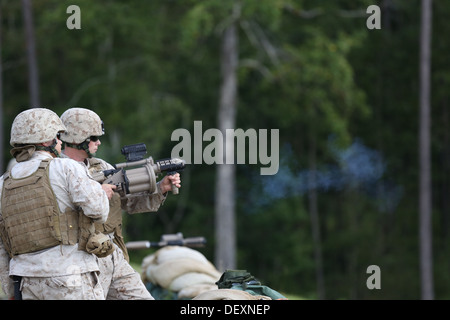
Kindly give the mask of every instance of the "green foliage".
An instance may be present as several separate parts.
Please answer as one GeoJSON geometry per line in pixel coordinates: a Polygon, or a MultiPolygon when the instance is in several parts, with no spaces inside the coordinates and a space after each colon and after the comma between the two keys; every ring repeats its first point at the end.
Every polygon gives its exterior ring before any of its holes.
{"type": "Polygon", "coordinates": [[[308,293],[314,290],[314,284],[307,280],[314,277],[313,245],[310,230],[310,224],[307,212],[303,207],[302,199],[298,198],[278,202],[252,213],[242,212],[238,218],[239,261],[247,261],[247,267],[242,263],[242,267],[246,267],[265,284],[279,291],[308,293]]]}
{"type": "MultiPolygon", "coordinates": [[[[33,11],[42,104],[60,114],[70,106],[92,107],[104,120],[106,132],[99,155],[112,163],[124,161],[119,149],[126,144],[144,142],[153,158],[167,158],[176,142],[169,139],[177,127],[193,131],[193,120],[203,120],[203,130],[216,127],[217,109],[221,78],[220,64],[221,34],[232,19],[238,19],[239,48],[237,128],[280,129],[280,160],[287,145],[293,152],[285,164],[295,175],[315,167],[321,170],[338,165],[329,149],[328,141],[332,135],[343,150],[359,138],[371,149],[379,151],[385,162],[385,173],[370,188],[388,196],[390,191],[383,182],[402,187],[402,196],[392,210],[382,210],[373,195],[365,191],[365,185],[347,186],[341,189],[316,189],[326,299],[418,299],[420,294],[418,243],[418,181],[417,146],[418,118],[418,51],[420,4],[419,0],[377,1],[323,1],[265,0],[235,1],[161,0],[143,1],[33,0],[33,11]],[[382,30],[367,30],[365,10],[371,3],[382,7],[382,30]],[[373,264],[381,266],[382,290],[368,290],[366,268],[373,264]],[[81,8],[81,30],[68,30],[66,8],[73,3],[81,8]],[[240,4],[240,14],[232,17],[233,7],[240,4]]],[[[237,203],[238,265],[275,290],[309,298],[317,298],[317,261],[315,257],[309,193],[291,192],[262,207],[258,201],[267,196],[262,191],[269,177],[259,176],[259,165],[238,165],[237,170],[237,203]]],[[[449,297],[448,259],[450,226],[448,198],[450,175],[450,147],[448,95],[447,45],[449,3],[434,2],[434,21],[432,95],[434,245],[436,297],[443,300],[449,297]]],[[[185,236],[205,236],[209,242],[201,251],[212,262],[214,255],[214,200],[215,166],[191,165],[182,175],[183,185],[179,196],[170,196],[158,212],[124,216],[125,240],[158,240],[163,233],[183,232],[185,236]]],[[[23,20],[20,1],[0,1],[2,20],[2,43],[5,162],[9,160],[9,129],[15,114],[29,106],[23,20]]],[[[136,266],[151,250],[130,253],[136,266]]]]}

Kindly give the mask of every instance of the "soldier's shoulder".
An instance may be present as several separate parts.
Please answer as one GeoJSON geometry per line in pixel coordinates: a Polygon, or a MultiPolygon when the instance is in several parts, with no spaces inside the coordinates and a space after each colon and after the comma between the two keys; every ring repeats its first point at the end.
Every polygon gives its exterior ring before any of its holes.
{"type": "Polygon", "coordinates": [[[83,165],[80,163],[72,159],[68,158],[61,158],[57,157],[59,158],[55,158],[51,161],[51,165],[56,168],[61,168],[59,169],[75,171],[83,170],[83,165]]]}
{"type": "Polygon", "coordinates": [[[71,165],[78,162],[68,157],[57,157],[52,160],[53,163],[58,164],[64,164],[71,165]]]}
{"type": "Polygon", "coordinates": [[[93,157],[89,159],[90,165],[94,166],[97,165],[103,168],[104,169],[108,169],[114,167],[106,161],[100,158],[94,157],[93,157]]]}

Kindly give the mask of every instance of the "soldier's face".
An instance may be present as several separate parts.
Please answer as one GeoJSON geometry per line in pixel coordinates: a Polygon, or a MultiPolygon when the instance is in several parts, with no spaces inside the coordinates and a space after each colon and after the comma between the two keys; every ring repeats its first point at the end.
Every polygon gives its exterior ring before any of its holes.
{"type": "Polygon", "coordinates": [[[57,141],[55,148],[60,154],[62,151],[62,141],[57,138],[56,139],[56,143],[57,141]]]}
{"type": "Polygon", "coordinates": [[[98,148],[101,144],[101,142],[99,138],[98,140],[94,142],[95,141],[90,141],[89,144],[89,151],[91,154],[95,154],[97,152],[98,148]]]}

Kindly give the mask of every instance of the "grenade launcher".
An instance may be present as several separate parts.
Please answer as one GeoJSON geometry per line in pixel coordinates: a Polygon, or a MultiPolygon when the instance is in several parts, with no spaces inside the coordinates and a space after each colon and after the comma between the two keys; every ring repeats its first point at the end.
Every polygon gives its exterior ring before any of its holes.
{"type": "MultiPolygon", "coordinates": [[[[145,143],[124,146],[120,152],[125,156],[126,162],[114,165],[115,169],[101,171],[93,174],[94,180],[104,184],[112,184],[117,186],[116,191],[126,195],[146,191],[154,193],[157,187],[156,182],[156,177],[163,173],[168,175],[172,175],[183,170],[186,164],[184,160],[176,158],[166,159],[162,159],[155,162],[152,157],[144,158],[144,156],[147,152],[145,143]]],[[[178,195],[178,188],[172,184],[172,192],[178,195]]]]}

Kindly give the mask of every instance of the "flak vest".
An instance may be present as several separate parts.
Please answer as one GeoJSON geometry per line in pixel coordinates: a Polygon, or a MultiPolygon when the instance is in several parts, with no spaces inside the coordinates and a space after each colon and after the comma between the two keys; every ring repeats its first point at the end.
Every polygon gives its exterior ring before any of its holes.
{"type": "MultiPolygon", "coordinates": [[[[129,257],[122,233],[122,212],[120,195],[115,192],[109,202],[110,209],[109,212],[108,217],[105,223],[94,223],[96,231],[100,232],[104,234],[108,234],[113,233],[114,237],[113,241],[122,251],[125,259],[129,262],[129,257]]],[[[101,163],[98,159],[92,158],[88,158],[89,164],[89,172],[92,174],[102,171],[101,163]]]]}
{"type": "Polygon", "coordinates": [[[87,251],[87,243],[90,237],[95,231],[92,219],[84,215],[81,210],[75,210],[68,207],[64,213],[60,212],[56,197],[51,187],[48,172],[49,164],[52,159],[46,159],[41,162],[37,171],[27,177],[15,178],[10,177],[10,172],[5,173],[1,200],[2,208],[2,215],[0,219],[0,234],[5,248],[11,257],[22,254],[34,252],[64,244],[73,245],[78,244],[78,249],[87,251]]]}

